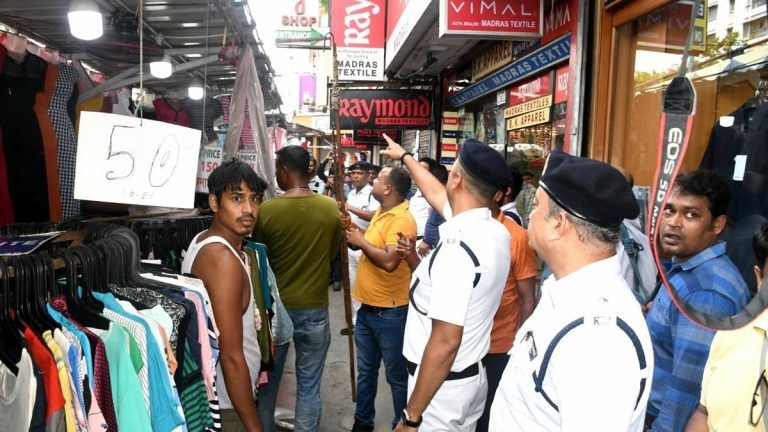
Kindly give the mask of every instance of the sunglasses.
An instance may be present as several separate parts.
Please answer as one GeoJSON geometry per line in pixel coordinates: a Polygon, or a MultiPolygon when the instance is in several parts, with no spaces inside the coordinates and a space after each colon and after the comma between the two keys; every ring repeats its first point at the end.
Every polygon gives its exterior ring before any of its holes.
{"type": "Polygon", "coordinates": [[[768,380],[766,377],[766,370],[764,369],[757,381],[753,394],[750,413],[750,425],[757,426],[760,422],[765,411],[766,405],[766,401],[768,401],[768,397],[765,393],[768,389],[768,380]],[[760,391],[761,386],[763,386],[763,392],[760,391]],[[759,411],[755,412],[757,407],[759,407],[759,411]]]}

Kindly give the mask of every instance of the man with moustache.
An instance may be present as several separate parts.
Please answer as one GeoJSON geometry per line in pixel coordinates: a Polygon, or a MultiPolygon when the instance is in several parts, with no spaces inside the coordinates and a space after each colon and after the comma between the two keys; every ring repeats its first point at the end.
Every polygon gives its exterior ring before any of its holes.
{"type": "MultiPolygon", "coordinates": [[[[256,223],[254,238],[267,246],[270,264],[275,274],[282,301],[293,324],[296,355],[295,365],[297,386],[294,431],[314,431],[318,430],[321,412],[320,383],[330,342],[328,284],[331,268],[331,261],[339,249],[341,238],[341,222],[339,210],[335,201],[329,197],[313,193],[308,186],[310,156],[301,146],[287,146],[276,152],[276,177],[278,186],[286,193],[263,204],[256,223]]],[[[265,431],[274,431],[274,412],[279,382],[287,354],[288,344],[275,346],[274,367],[269,376],[269,384],[261,390],[259,407],[265,431]]]]}
{"type": "MultiPolygon", "coordinates": [[[[732,316],[739,312],[749,300],[748,289],[737,268],[726,254],[726,244],[718,240],[718,236],[726,226],[730,194],[728,187],[718,175],[711,171],[699,170],[680,175],[676,180],[660,221],[661,249],[672,257],[672,264],[666,275],[670,284],[675,287],[677,295],[697,310],[716,317],[732,316]]],[[[684,430],[700,399],[702,377],[712,340],[717,332],[702,327],[689,320],[674,304],[667,290],[662,287],[647,316],[647,321],[653,343],[654,356],[656,360],[646,422],[651,431],[680,432],[684,430]]]]}
{"type": "Polygon", "coordinates": [[[264,317],[260,317],[254,303],[250,272],[241,252],[243,238],[252,231],[267,184],[245,163],[235,160],[224,163],[213,171],[208,180],[210,207],[214,214],[211,227],[194,238],[187,250],[182,266],[182,273],[190,273],[202,280],[208,293],[219,331],[219,360],[217,364],[217,385],[223,431],[262,431],[261,422],[255,400],[256,385],[261,364],[261,354],[257,338],[256,327],[264,317]]]}

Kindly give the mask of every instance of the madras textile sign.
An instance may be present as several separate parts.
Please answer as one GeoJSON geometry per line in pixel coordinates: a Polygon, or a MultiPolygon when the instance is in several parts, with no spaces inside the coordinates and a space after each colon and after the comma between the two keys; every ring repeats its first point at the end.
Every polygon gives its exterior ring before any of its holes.
{"type": "Polygon", "coordinates": [[[542,36],[543,22],[543,0],[439,0],[439,36],[458,36],[466,38],[480,38],[487,39],[492,38],[537,39],[542,36]]]}
{"type": "Polygon", "coordinates": [[[353,132],[353,139],[355,143],[376,144],[380,144],[385,145],[386,143],[382,135],[385,134],[387,135],[396,142],[401,143],[402,137],[402,131],[398,129],[355,129],[353,132]]]}
{"type": "Polygon", "coordinates": [[[332,0],[330,9],[331,27],[337,47],[339,79],[355,81],[383,81],[384,63],[386,0],[332,0]]]}
{"type": "Polygon", "coordinates": [[[512,106],[504,110],[504,116],[505,118],[517,116],[531,111],[540,110],[544,108],[550,107],[552,104],[552,97],[553,96],[550,95],[537,99],[532,100],[521,104],[512,106]]]}
{"type": "Polygon", "coordinates": [[[475,81],[512,61],[513,41],[501,41],[496,43],[489,49],[477,57],[472,62],[472,81],[475,81]]]}
{"type": "Polygon", "coordinates": [[[432,93],[425,91],[388,90],[342,90],[339,99],[339,107],[337,115],[333,116],[334,124],[338,120],[340,129],[355,129],[359,128],[376,129],[390,129],[394,127],[409,129],[422,129],[430,125],[432,105],[432,93]]]}
{"type": "Polygon", "coordinates": [[[501,69],[449,97],[448,101],[451,106],[458,107],[514,83],[535,75],[542,71],[558,64],[567,59],[570,54],[570,33],[562,37],[501,69]]]}
{"type": "Polygon", "coordinates": [[[550,122],[550,109],[548,106],[547,108],[536,110],[507,120],[507,130],[513,130],[527,127],[539,124],[550,122]]]}

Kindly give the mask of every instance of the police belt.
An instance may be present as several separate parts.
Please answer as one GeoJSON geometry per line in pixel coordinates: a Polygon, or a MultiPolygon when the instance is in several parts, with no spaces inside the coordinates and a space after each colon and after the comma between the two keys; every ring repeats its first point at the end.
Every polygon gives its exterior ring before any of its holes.
{"type": "MultiPolygon", "coordinates": [[[[457,380],[471,377],[475,376],[479,374],[479,368],[478,363],[474,363],[461,371],[457,372],[450,371],[445,381],[457,380]]],[[[417,370],[418,365],[406,359],[407,370],[411,376],[415,376],[416,368],[417,370]]]]}

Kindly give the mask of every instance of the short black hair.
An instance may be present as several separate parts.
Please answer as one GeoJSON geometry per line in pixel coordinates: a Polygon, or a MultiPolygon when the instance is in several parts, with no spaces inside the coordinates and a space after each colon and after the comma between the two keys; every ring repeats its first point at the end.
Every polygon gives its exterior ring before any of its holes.
{"type": "Polygon", "coordinates": [[[709,203],[709,209],[713,218],[726,214],[729,206],[731,197],[729,188],[719,175],[713,171],[707,170],[697,170],[678,175],[673,188],[680,193],[685,195],[698,196],[707,198],[709,203]]]}
{"type": "Polygon", "coordinates": [[[397,193],[403,198],[407,196],[410,191],[411,186],[412,182],[410,175],[405,169],[397,166],[386,166],[390,169],[389,174],[389,181],[397,193]]]}
{"type": "Polygon", "coordinates": [[[379,174],[382,169],[382,167],[374,164],[371,164],[368,169],[370,171],[368,172],[379,174]]]}
{"type": "Polygon", "coordinates": [[[223,193],[228,189],[235,191],[240,190],[240,184],[244,181],[250,190],[258,194],[261,198],[268,185],[267,182],[257,175],[255,171],[247,164],[235,159],[233,159],[224,163],[212,171],[208,179],[208,184],[209,194],[214,194],[219,201],[223,193]]]}
{"type": "Polygon", "coordinates": [[[423,162],[427,164],[428,168],[431,172],[434,167],[439,165],[439,164],[435,159],[428,157],[421,157],[418,161],[419,163],[423,162]]]}
{"type": "Polygon", "coordinates": [[[762,274],[764,269],[765,264],[768,257],[768,223],[765,223],[758,227],[753,237],[752,242],[753,251],[756,263],[762,274]]]}
{"type": "Polygon", "coordinates": [[[522,186],[523,182],[522,177],[520,170],[513,166],[510,166],[509,169],[510,175],[513,181],[513,185],[511,185],[512,192],[510,197],[513,202],[517,197],[521,191],[522,186]]]}
{"type": "Polygon", "coordinates": [[[439,181],[444,185],[447,184],[448,178],[448,171],[445,166],[435,162],[435,165],[429,168],[429,172],[439,181]]]}
{"type": "Polygon", "coordinates": [[[277,158],[277,162],[281,165],[285,166],[292,173],[300,175],[304,178],[308,177],[310,156],[309,152],[301,146],[295,145],[285,146],[276,152],[277,158]]]}

